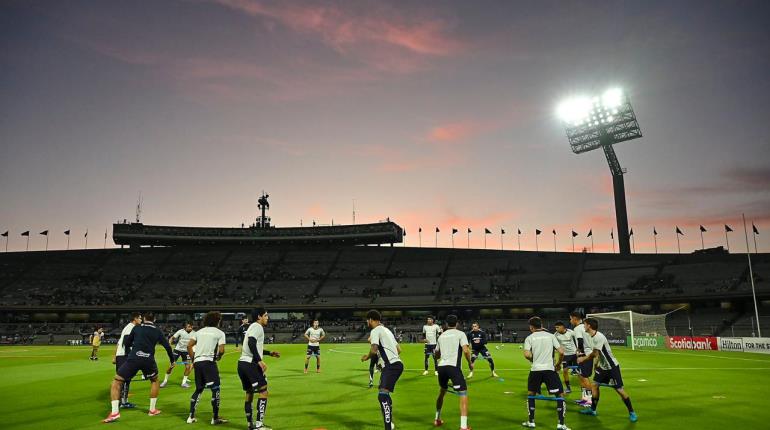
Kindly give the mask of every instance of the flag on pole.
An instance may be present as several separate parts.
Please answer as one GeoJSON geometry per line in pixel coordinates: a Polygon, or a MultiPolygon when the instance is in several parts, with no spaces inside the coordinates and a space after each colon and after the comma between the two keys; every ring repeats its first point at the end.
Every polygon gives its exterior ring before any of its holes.
{"type": "Polygon", "coordinates": [[[458,229],[454,228],[452,228],[452,233],[453,235],[457,233],[458,231],[458,229]]]}
{"type": "Polygon", "coordinates": [[[577,234],[573,229],[571,233],[573,238],[578,236],[578,232],[577,234]]]}
{"type": "Polygon", "coordinates": [[[519,228],[518,230],[518,234],[521,235],[522,233],[522,232],[519,228]]]}
{"type": "Polygon", "coordinates": [[[87,229],[84,235],[84,237],[87,237],[88,235],[88,231],[87,229]]]}
{"type": "Polygon", "coordinates": [[[504,235],[505,234],[505,230],[503,229],[501,229],[501,234],[504,235]]]}
{"type": "Polygon", "coordinates": [[[490,234],[492,233],[489,229],[485,228],[485,234],[490,234]]]}
{"type": "Polygon", "coordinates": [[[440,231],[440,230],[437,226],[435,229],[436,234],[437,233],[441,232],[440,231]]]}
{"type": "Polygon", "coordinates": [[[421,233],[422,232],[422,228],[420,226],[418,229],[418,233],[421,233]]]}
{"type": "Polygon", "coordinates": [[[703,232],[707,232],[707,230],[704,226],[700,225],[700,231],[703,232]]]}
{"type": "Polygon", "coordinates": [[[64,230],[64,234],[67,236],[71,235],[70,234],[70,230],[66,230],[65,232],[64,230]]]}
{"type": "Polygon", "coordinates": [[[633,228],[631,228],[629,234],[629,236],[633,236],[634,235],[633,228]]]}
{"type": "Polygon", "coordinates": [[[657,232],[655,227],[653,227],[653,233],[654,235],[658,235],[658,232],[657,232]]]}
{"type": "Polygon", "coordinates": [[[752,227],[753,231],[754,234],[759,235],[759,232],[756,226],[752,223],[752,227]]]}
{"type": "MultiPolygon", "coordinates": [[[[403,236],[407,236],[407,231],[405,228],[403,231],[403,236]]],[[[106,231],[105,233],[105,240],[106,238],[106,231]]]]}
{"type": "Polygon", "coordinates": [[[681,229],[677,226],[676,229],[676,233],[679,235],[684,235],[684,234],[681,229]]]}
{"type": "Polygon", "coordinates": [[[9,235],[9,231],[7,231],[1,234],[3,235],[0,236],[4,237],[8,237],[9,235]]]}
{"type": "Polygon", "coordinates": [[[724,226],[725,230],[725,232],[733,232],[733,229],[729,226],[725,224],[724,226]]]}
{"type": "Polygon", "coordinates": [[[29,237],[30,233],[29,231],[24,231],[26,232],[22,232],[21,235],[21,236],[25,236],[29,237]]]}
{"type": "Polygon", "coordinates": [[[48,236],[48,232],[50,231],[46,230],[39,233],[41,235],[48,236]]]}
{"type": "Polygon", "coordinates": [[[590,230],[589,231],[587,235],[587,237],[592,237],[592,229],[590,230]]]}
{"type": "Polygon", "coordinates": [[[541,230],[537,229],[536,230],[536,235],[540,235],[542,233],[541,230]]]}
{"type": "Polygon", "coordinates": [[[467,233],[472,233],[471,228],[467,228],[467,233]]]}
{"type": "Polygon", "coordinates": [[[555,229],[552,230],[553,235],[556,235],[557,234],[555,229]]]}
{"type": "Polygon", "coordinates": [[[614,239],[614,230],[611,230],[611,235],[610,233],[611,239],[614,239]]]}

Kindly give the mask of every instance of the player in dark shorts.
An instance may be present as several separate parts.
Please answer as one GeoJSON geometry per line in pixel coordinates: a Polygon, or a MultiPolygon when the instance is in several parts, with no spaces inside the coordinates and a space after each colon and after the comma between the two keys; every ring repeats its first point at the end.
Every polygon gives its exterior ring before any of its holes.
{"type": "Polygon", "coordinates": [[[564,391],[557,372],[560,369],[564,354],[564,350],[554,335],[546,331],[542,325],[542,320],[538,317],[532,317],[529,321],[529,328],[531,333],[524,341],[524,357],[532,363],[531,369],[528,378],[528,409],[529,413],[528,420],[522,423],[523,427],[535,428],[535,397],[540,391],[541,385],[545,383],[548,393],[556,397],[558,420],[557,430],[570,430],[565,424],[565,415],[566,411],[563,397],[564,391]],[[554,350],[559,352],[558,362],[554,365],[554,350]]]}
{"type": "Polygon", "coordinates": [[[241,323],[237,330],[236,339],[236,349],[239,348],[245,338],[245,334],[248,329],[249,325],[249,321],[247,316],[245,316],[241,319],[241,323]]]}
{"type": "MultiPolygon", "coordinates": [[[[126,325],[121,332],[121,335],[117,343],[115,351],[113,355],[112,363],[115,364],[115,368],[116,374],[120,367],[125,361],[127,357],[127,353],[123,345],[125,337],[129,335],[135,326],[141,325],[142,319],[140,312],[134,312],[131,314],[130,321],[126,325]]],[[[135,408],[134,404],[128,401],[128,397],[130,388],[130,380],[125,380],[122,386],[120,398],[120,408],[135,408]]]]}
{"type": "Polygon", "coordinates": [[[383,366],[380,379],[378,398],[384,422],[384,430],[393,430],[393,406],[391,396],[397,382],[403,372],[404,368],[399,355],[401,350],[392,332],[381,324],[381,314],[375,310],[370,310],[367,314],[367,324],[372,329],[370,335],[370,351],[362,357],[361,362],[378,358],[383,366]]]}
{"type": "Polygon", "coordinates": [[[470,373],[468,374],[468,378],[472,378],[474,373],[475,363],[480,354],[489,363],[491,371],[493,377],[498,377],[498,375],[495,371],[494,361],[490,353],[487,348],[488,336],[483,330],[481,330],[478,322],[474,322],[472,325],[472,329],[467,335],[468,342],[470,343],[471,349],[470,373]]]}
{"type": "Polygon", "coordinates": [[[592,350],[591,345],[591,337],[585,331],[585,327],[583,323],[584,313],[576,311],[570,313],[570,323],[572,324],[574,333],[577,343],[577,354],[579,369],[579,377],[582,390],[581,399],[575,402],[584,407],[590,407],[592,399],[591,383],[590,378],[593,372],[594,363],[593,359],[589,359],[581,361],[580,358],[586,354],[590,354],[592,350]]]}
{"type": "Polygon", "coordinates": [[[447,328],[438,338],[435,353],[439,359],[438,366],[438,382],[440,389],[436,402],[436,412],[433,426],[439,427],[444,423],[441,417],[441,412],[445,395],[449,388],[449,382],[451,381],[453,392],[459,397],[460,421],[460,430],[472,430],[468,426],[468,401],[467,384],[462,373],[462,360],[463,356],[471,366],[471,354],[467,334],[457,329],[458,319],[456,315],[448,315],[445,320],[447,328]]]}
{"type": "Polygon", "coordinates": [[[197,406],[201,395],[206,388],[210,389],[212,394],[211,402],[213,411],[212,425],[224,424],[229,421],[219,416],[221,384],[217,363],[225,353],[226,334],[218,328],[221,320],[221,312],[211,311],[204,316],[203,323],[204,327],[197,331],[187,344],[188,355],[193,363],[195,375],[195,390],[191,397],[190,404],[190,413],[187,419],[188,424],[196,423],[197,419],[195,415],[197,406]]]}
{"type": "Polygon", "coordinates": [[[268,397],[268,382],[266,378],[267,365],[263,361],[264,356],[280,357],[280,352],[263,350],[265,337],[264,328],[268,324],[269,316],[265,308],[257,308],[253,314],[253,322],[248,329],[241,350],[241,357],[239,358],[237,370],[243,389],[246,394],[244,408],[249,429],[268,430],[272,428],[264,424],[268,397]],[[254,393],[258,393],[257,420],[253,421],[253,403],[254,393]]]}
{"type": "Polygon", "coordinates": [[[173,352],[164,334],[154,324],[154,314],[150,312],[143,315],[143,322],[140,326],[136,326],[124,340],[124,348],[128,354],[126,360],[119,368],[111,386],[111,412],[103,422],[107,423],[116,421],[120,418],[119,407],[121,389],[124,382],[133,378],[140,370],[146,379],[151,380],[149,416],[155,416],[162,412],[156,408],[159,389],[158,374],[158,368],[154,357],[156,345],[161,344],[167,352],[170,363],[173,363],[173,352]]]}

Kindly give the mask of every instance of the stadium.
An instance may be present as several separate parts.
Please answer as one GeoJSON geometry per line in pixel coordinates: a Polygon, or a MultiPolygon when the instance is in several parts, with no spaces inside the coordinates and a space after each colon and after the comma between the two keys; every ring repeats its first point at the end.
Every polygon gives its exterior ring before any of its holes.
{"type": "Polygon", "coordinates": [[[768,4],[752,1],[730,6],[667,3],[594,5],[580,3],[428,2],[212,0],[141,5],[76,1],[66,6],[43,0],[0,5],[5,50],[0,51],[0,145],[0,337],[0,429],[183,429],[211,427],[257,430],[500,429],[522,428],[591,429],[764,428],[770,417],[761,400],[770,381],[770,249],[763,235],[770,219],[770,171],[764,127],[768,81],[766,51],[768,4]]]}

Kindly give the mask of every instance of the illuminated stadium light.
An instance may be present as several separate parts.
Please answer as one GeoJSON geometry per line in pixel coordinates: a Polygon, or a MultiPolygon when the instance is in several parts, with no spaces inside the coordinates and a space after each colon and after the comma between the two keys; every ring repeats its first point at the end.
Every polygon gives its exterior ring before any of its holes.
{"type": "Polygon", "coordinates": [[[609,165],[613,178],[617,225],[620,254],[630,254],[630,245],[623,175],[626,171],[620,165],[613,148],[614,144],[642,137],[638,122],[627,95],[622,89],[613,86],[599,95],[583,95],[570,98],[557,105],[557,115],[564,125],[569,143],[573,152],[578,154],[602,148],[609,165]]]}

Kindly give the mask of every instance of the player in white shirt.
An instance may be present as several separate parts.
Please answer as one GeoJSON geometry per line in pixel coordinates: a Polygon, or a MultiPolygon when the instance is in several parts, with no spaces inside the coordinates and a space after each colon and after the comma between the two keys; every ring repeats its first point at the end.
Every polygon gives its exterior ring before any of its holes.
{"type": "Polygon", "coordinates": [[[268,383],[266,377],[267,366],[262,359],[266,356],[280,357],[280,353],[276,351],[269,351],[264,349],[265,334],[264,329],[268,324],[269,316],[265,308],[256,308],[253,313],[253,322],[246,332],[242,347],[237,369],[246,396],[244,407],[249,430],[272,430],[271,427],[265,425],[264,420],[266,412],[268,395],[268,383]],[[259,394],[257,410],[257,416],[256,423],[253,419],[253,404],[254,392],[259,394]]]}
{"type": "MultiPolygon", "coordinates": [[[[141,314],[137,312],[133,312],[131,315],[131,320],[123,329],[117,344],[117,346],[112,358],[112,363],[115,364],[116,372],[125,361],[127,355],[123,344],[124,338],[130,334],[133,328],[141,324],[142,320],[141,314]]],[[[120,396],[120,408],[136,408],[135,404],[128,402],[128,396],[129,392],[130,380],[126,380],[122,386],[120,396]]]]}
{"type": "Polygon", "coordinates": [[[221,312],[211,311],[204,316],[203,323],[204,327],[194,333],[187,345],[187,350],[194,367],[196,388],[190,400],[190,413],[187,419],[188,425],[196,422],[195,412],[201,395],[206,388],[210,389],[212,394],[211,402],[213,410],[212,425],[225,424],[228,420],[219,417],[220,399],[220,376],[216,361],[220,360],[225,352],[226,335],[218,328],[221,321],[221,312]]]}
{"type": "Polygon", "coordinates": [[[538,317],[533,317],[528,320],[531,334],[524,340],[524,357],[532,363],[528,379],[528,420],[522,423],[523,427],[535,428],[535,397],[540,392],[541,386],[544,382],[549,393],[556,396],[558,420],[557,430],[569,430],[564,421],[566,411],[563,396],[563,388],[557,372],[560,368],[564,355],[564,350],[554,335],[546,331],[542,326],[542,320],[538,317]],[[558,362],[554,365],[554,350],[558,351],[559,355],[558,362]]]}
{"type": "Polygon", "coordinates": [[[592,352],[591,343],[591,337],[585,332],[585,328],[583,323],[584,313],[575,311],[570,313],[570,319],[577,343],[577,353],[579,369],[579,377],[582,390],[581,399],[575,402],[582,406],[587,407],[591,406],[591,383],[590,378],[593,372],[594,363],[593,359],[580,361],[579,358],[592,352]]]}
{"type": "Polygon", "coordinates": [[[184,328],[179,330],[168,339],[170,344],[176,344],[173,350],[174,361],[168,368],[164,376],[164,379],[160,385],[163,389],[167,384],[170,376],[176,365],[177,360],[181,358],[184,365],[184,373],[181,387],[186,388],[190,388],[189,378],[192,368],[192,363],[189,358],[187,347],[188,344],[195,334],[192,323],[190,322],[186,322],[184,328]]]}
{"type": "Polygon", "coordinates": [[[559,321],[554,324],[555,330],[554,335],[564,349],[564,355],[562,376],[565,386],[565,393],[571,393],[570,376],[569,378],[570,369],[576,369],[578,365],[577,360],[577,339],[573,330],[567,328],[563,322],[559,321]]]}
{"type": "Polygon", "coordinates": [[[462,372],[462,358],[465,357],[470,367],[471,357],[468,339],[465,333],[457,329],[457,323],[458,319],[456,315],[448,315],[445,320],[448,329],[440,335],[433,355],[439,358],[438,367],[438,381],[440,389],[436,404],[436,410],[434,426],[442,426],[441,413],[444,397],[448,389],[448,382],[452,380],[452,389],[459,396],[460,412],[460,430],[470,430],[467,424],[468,418],[468,406],[467,385],[462,372]]]}
{"type": "Polygon", "coordinates": [[[594,359],[598,362],[592,386],[592,403],[590,409],[584,409],[579,412],[582,414],[596,416],[600,392],[599,388],[601,384],[609,385],[614,388],[623,401],[629,413],[629,418],[631,422],[636,422],[638,418],[632,406],[630,398],[623,388],[623,382],[619,363],[613,354],[607,338],[600,332],[598,332],[598,320],[594,318],[588,318],[584,320],[585,331],[591,338],[592,351],[584,356],[578,359],[579,363],[594,359]]]}
{"type": "Polygon", "coordinates": [[[424,350],[424,370],[423,374],[424,376],[429,374],[429,367],[428,360],[429,356],[433,356],[434,368],[434,374],[438,376],[438,368],[437,359],[434,354],[434,352],[437,342],[437,340],[442,331],[440,326],[436,324],[433,317],[428,317],[426,323],[423,327],[423,332],[425,345],[424,350]]]}
{"type": "Polygon", "coordinates": [[[308,374],[308,367],[311,356],[316,356],[316,372],[320,374],[320,342],[323,341],[326,336],[324,330],[319,327],[319,320],[313,320],[312,327],[308,328],[304,334],[304,336],[308,342],[308,346],[304,366],[304,373],[308,374]]]}
{"type": "Polygon", "coordinates": [[[367,325],[372,329],[370,335],[370,351],[361,358],[362,362],[368,360],[379,359],[382,368],[379,386],[378,401],[380,405],[384,423],[384,430],[391,430],[395,427],[392,420],[393,410],[391,395],[399,378],[403,372],[404,368],[400,358],[401,349],[392,332],[381,324],[381,314],[375,310],[370,310],[367,314],[367,325]]]}

